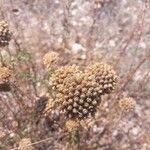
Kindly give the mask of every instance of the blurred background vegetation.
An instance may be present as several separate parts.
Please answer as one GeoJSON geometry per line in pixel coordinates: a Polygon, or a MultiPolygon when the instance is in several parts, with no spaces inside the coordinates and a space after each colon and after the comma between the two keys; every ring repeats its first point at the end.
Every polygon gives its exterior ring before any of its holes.
{"type": "Polygon", "coordinates": [[[65,119],[59,115],[57,110],[51,112],[48,116],[44,117],[42,113],[51,94],[50,92],[48,79],[51,73],[46,70],[43,64],[43,56],[48,52],[53,51],[59,53],[60,60],[58,67],[65,65],[77,64],[82,68],[93,62],[104,62],[114,67],[115,70],[119,76],[119,82],[117,87],[111,95],[103,96],[102,103],[99,107],[99,110],[95,116],[93,125],[89,127],[88,131],[82,129],[80,132],[80,148],[87,150],[146,150],[150,149],[150,79],[150,30],[149,26],[150,22],[150,4],[149,0],[85,0],[29,0],[0,0],[0,21],[4,20],[8,22],[9,29],[12,34],[11,40],[8,46],[0,47],[1,59],[1,65],[12,69],[13,78],[11,82],[10,91],[5,91],[0,88],[0,149],[8,150],[19,147],[20,139],[29,138],[29,142],[35,143],[32,148],[39,150],[63,149],[65,150],[72,149],[67,131],[64,128],[65,119]],[[137,103],[134,111],[128,114],[124,113],[120,115],[119,110],[115,107],[118,100],[123,97],[132,97],[137,103]],[[121,118],[117,116],[118,112],[121,118]]]}

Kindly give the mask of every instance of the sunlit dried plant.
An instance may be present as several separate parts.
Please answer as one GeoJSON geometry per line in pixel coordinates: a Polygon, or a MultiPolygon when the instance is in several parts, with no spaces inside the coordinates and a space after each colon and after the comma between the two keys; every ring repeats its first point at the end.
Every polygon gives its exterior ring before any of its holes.
{"type": "Polygon", "coordinates": [[[128,98],[122,98],[119,102],[119,106],[123,111],[127,112],[132,111],[135,107],[136,103],[134,99],[130,97],[128,98]]]}
{"type": "Polygon", "coordinates": [[[10,82],[10,78],[12,73],[10,69],[6,67],[0,67],[0,90],[4,90],[8,87],[9,87],[10,82]]]}
{"type": "Polygon", "coordinates": [[[29,138],[25,138],[21,139],[21,141],[19,143],[19,150],[33,150],[33,145],[32,147],[31,139],[29,138]]]}
{"type": "Polygon", "coordinates": [[[45,54],[43,58],[43,63],[47,69],[50,69],[54,67],[58,61],[59,57],[59,54],[56,52],[49,52],[45,54]]]}
{"type": "Polygon", "coordinates": [[[115,88],[118,78],[117,80],[117,76],[115,72],[112,67],[106,64],[102,63],[96,63],[92,65],[89,65],[89,66],[85,68],[85,73],[89,76],[93,78],[96,82],[97,84],[98,82],[99,86],[103,86],[101,88],[102,92],[102,96],[104,94],[108,94],[115,88]]]}
{"type": "Polygon", "coordinates": [[[65,66],[61,68],[56,70],[52,76],[50,81],[52,86],[56,93],[56,97],[61,104],[61,111],[64,112],[67,118],[75,120],[81,120],[94,115],[96,111],[97,106],[100,104],[102,95],[110,93],[114,88],[116,84],[117,80],[117,77],[115,73],[111,67],[107,65],[100,63],[95,63],[94,65],[90,65],[83,70],[85,71],[81,71],[78,66],[75,65],[71,66],[65,66]]]}
{"type": "Polygon", "coordinates": [[[3,47],[9,45],[9,41],[11,40],[11,35],[12,35],[9,30],[8,25],[9,24],[5,21],[0,21],[0,47],[3,47]]]}

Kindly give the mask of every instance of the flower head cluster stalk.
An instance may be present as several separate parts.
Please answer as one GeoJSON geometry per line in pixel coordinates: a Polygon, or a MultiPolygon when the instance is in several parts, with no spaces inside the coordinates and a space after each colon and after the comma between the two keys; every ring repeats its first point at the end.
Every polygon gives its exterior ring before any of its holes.
{"type": "Polygon", "coordinates": [[[1,21],[0,24],[0,47],[3,47],[9,45],[9,43],[11,39],[12,34],[10,32],[8,27],[8,23],[5,21],[1,21]]]}

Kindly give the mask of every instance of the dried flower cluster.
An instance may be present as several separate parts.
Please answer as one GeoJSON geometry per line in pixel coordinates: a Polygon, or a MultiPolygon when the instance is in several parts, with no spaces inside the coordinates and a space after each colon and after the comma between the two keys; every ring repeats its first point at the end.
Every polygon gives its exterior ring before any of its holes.
{"type": "Polygon", "coordinates": [[[132,98],[124,98],[119,101],[119,106],[122,110],[127,112],[132,111],[135,107],[136,103],[134,99],[132,98]]]}
{"type": "Polygon", "coordinates": [[[55,52],[49,52],[45,54],[43,58],[43,63],[47,69],[51,69],[58,61],[59,57],[59,54],[55,52]]]}
{"type": "Polygon", "coordinates": [[[96,82],[97,83],[101,86],[102,86],[101,91],[102,89],[102,94],[108,94],[113,90],[115,86],[117,81],[117,77],[115,72],[112,67],[106,64],[100,63],[96,63],[93,65],[88,66],[85,70],[85,73],[89,76],[93,78],[96,82]]]}
{"type": "Polygon", "coordinates": [[[9,41],[11,40],[11,35],[12,35],[9,30],[8,27],[8,23],[5,21],[1,21],[0,24],[0,46],[3,47],[9,45],[9,41]]]}
{"type": "Polygon", "coordinates": [[[105,94],[109,93],[113,90],[115,86],[117,81],[117,77],[115,73],[111,67],[107,65],[99,63],[96,63],[96,64],[86,67],[84,71],[79,70],[79,67],[74,65],[72,66],[68,66],[60,67],[62,68],[56,70],[52,76],[51,80],[53,89],[58,92],[56,96],[58,100],[61,104],[61,111],[65,113],[67,118],[75,120],[81,120],[94,115],[97,107],[101,101],[101,96],[105,94]]]}
{"type": "Polygon", "coordinates": [[[9,82],[9,81],[11,74],[11,70],[9,68],[5,67],[0,67],[0,86],[6,84],[10,83],[9,82]]]}
{"type": "Polygon", "coordinates": [[[65,83],[68,79],[69,78],[76,74],[81,72],[79,69],[79,67],[75,65],[71,65],[73,66],[65,66],[60,68],[56,70],[51,79],[52,83],[51,82],[54,91],[55,90],[56,90],[62,93],[63,93],[64,87],[63,87],[65,83]]]}
{"type": "Polygon", "coordinates": [[[23,138],[19,143],[19,150],[33,150],[32,143],[31,144],[31,139],[29,138],[23,138]]]}

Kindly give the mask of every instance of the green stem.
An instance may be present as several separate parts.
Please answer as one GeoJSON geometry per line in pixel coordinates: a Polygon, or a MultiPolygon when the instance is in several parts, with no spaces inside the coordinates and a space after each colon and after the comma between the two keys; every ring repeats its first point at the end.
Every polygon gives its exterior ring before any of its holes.
{"type": "Polygon", "coordinates": [[[81,150],[80,143],[80,137],[79,130],[74,130],[76,131],[71,132],[70,137],[71,137],[71,141],[75,150],[81,150]]]}

